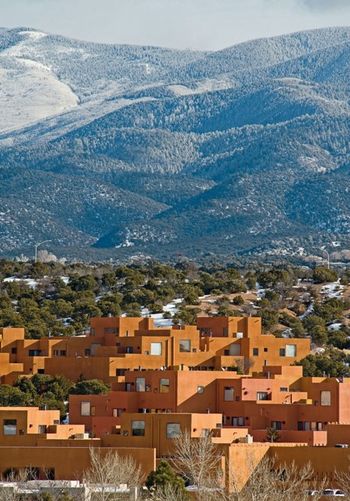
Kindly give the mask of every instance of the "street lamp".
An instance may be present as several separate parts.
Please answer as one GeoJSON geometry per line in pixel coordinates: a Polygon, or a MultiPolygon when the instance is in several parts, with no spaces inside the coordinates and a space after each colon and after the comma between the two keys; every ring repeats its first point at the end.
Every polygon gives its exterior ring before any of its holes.
{"type": "Polygon", "coordinates": [[[39,246],[43,245],[44,244],[53,241],[51,240],[46,240],[39,243],[36,243],[34,247],[35,247],[34,262],[37,263],[38,257],[38,250],[39,246]]]}
{"type": "Polygon", "coordinates": [[[323,247],[319,250],[321,250],[326,254],[327,258],[327,268],[330,269],[330,256],[329,252],[324,248],[326,247],[323,247]]]}

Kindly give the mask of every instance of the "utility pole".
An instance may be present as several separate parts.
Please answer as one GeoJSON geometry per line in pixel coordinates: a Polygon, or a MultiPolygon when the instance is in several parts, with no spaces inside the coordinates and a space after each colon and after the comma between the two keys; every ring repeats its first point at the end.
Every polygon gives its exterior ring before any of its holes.
{"type": "Polygon", "coordinates": [[[53,240],[46,240],[39,243],[36,243],[34,247],[35,251],[34,256],[34,262],[37,263],[38,259],[38,250],[39,246],[44,245],[42,244],[50,242],[53,240]]]}

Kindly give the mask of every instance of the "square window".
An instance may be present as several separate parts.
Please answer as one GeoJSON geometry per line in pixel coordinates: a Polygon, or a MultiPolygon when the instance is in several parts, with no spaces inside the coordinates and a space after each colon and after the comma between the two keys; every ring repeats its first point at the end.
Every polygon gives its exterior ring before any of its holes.
{"type": "Polygon", "coordinates": [[[285,350],[285,356],[288,357],[296,357],[297,355],[297,349],[296,345],[293,345],[289,344],[291,345],[286,345],[285,350]]]}
{"type": "Polygon", "coordinates": [[[238,427],[239,426],[244,426],[245,424],[245,418],[243,417],[232,417],[232,426],[238,427]]]}
{"type": "Polygon", "coordinates": [[[197,393],[199,394],[203,394],[204,392],[204,386],[197,386],[197,393]]]}
{"type": "Polygon", "coordinates": [[[145,421],[132,421],[132,436],[144,436],[145,434],[145,421]]]}
{"type": "Polygon", "coordinates": [[[259,349],[257,348],[253,348],[253,356],[258,356],[259,354],[259,349]]]}
{"type": "Polygon", "coordinates": [[[13,419],[5,419],[3,422],[3,434],[7,436],[12,436],[17,434],[17,420],[13,419]]]}
{"type": "Polygon", "coordinates": [[[145,378],[136,378],[136,391],[139,392],[145,392],[146,390],[145,378]]]}
{"type": "Polygon", "coordinates": [[[181,434],[181,428],[179,423],[167,423],[166,428],[166,435],[168,439],[173,439],[178,438],[181,434]]]}
{"type": "Polygon", "coordinates": [[[81,404],[81,416],[90,416],[91,409],[91,405],[90,402],[86,401],[82,401],[81,404]]]}
{"type": "Polygon", "coordinates": [[[280,421],[272,421],[271,424],[271,428],[275,430],[282,430],[282,422],[280,421]]]}
{"type": "Polygon", "coordinates": [[[268,348],[265,347],[264,350],[264,352],[268,352],[268,348]]]}
{"type": "Polygon", "coordinates": [[[151,343],[150,348],[150,355],[160,356],[162,353],[162,343],[160,342],[153,342],[155,343],[151,343]]]}
{"type": "Polygon", "coordinates": [[[234,399],[234,388],[230,387],[225,387],[224,390],[224,401],[233,401],[234,399]]]}
{"type": "Polygon", "coordinates": [[[191,340],[187,339],[183,340],[180,340],[179,343],[179,351],[182,352],[191,352],[191,340]]]}
{"type": "Polygon", "coordinates": [[[160,393],[169,393],[170,382],[169,379],[162,378],[161,380],[160,378],[160,382],[159,389],[160,393]]]}

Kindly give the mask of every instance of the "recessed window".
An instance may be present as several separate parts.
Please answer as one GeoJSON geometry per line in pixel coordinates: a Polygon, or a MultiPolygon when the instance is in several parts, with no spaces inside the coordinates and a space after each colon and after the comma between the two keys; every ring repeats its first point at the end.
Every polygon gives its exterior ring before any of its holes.
{"type": "Polygon", "coordinates": [[[29,357],[40,356],[41,356],[42,353],[41,350],[29,350],[29,354],[28,352],[29,357]]]}
{"type": "Polygon", "coordinates": [[[107,327],[109,328],[104,328],[104,333],[107,334],[118,334],[118,329],[114,327],[107,327]]]}
{"type": "Polygon", "coordinates": [[[245,424],[245,418],[243,417],[232,417],[232,426],[238,427],[239,426],[244,426],[245,424]]]}
{"type": "Polygon", "coordinates": [[[280,421],[272,421],[271,424],[271,428],[275,430],[282,430],[282,422],[280,421]]]}
{"type": "Polygon", "coordinates": [[[224,390],[224,401],[233,401],[234,399],[234,388],[230,387],[225,387],[224,390]]]}
{"type": "Polygon", "coordinates": [[[268,348],[265,347],[264,350],[264,352],[268,352],[268,348]]]}
{"type": "Polygon", "coordinates": [[[285,348],[285,356],[288,357],[296,357],[297,355],[297,349],[296,345],[292,344],[287,344],[285,348]]]}
{"type": "Polygon", "coordinates": [[[191,340],[187,339],[184,339],[179,341],[179,351],[182,352],[190,352],[191,350],[191,340]]]}
{"type": "Polygon", "coordinates": [[[173,439],[178,438],[181,434],[181,428],[179,423],[167,423],[166,431],[166,435],[168,439],[173,439]]]}
{"type": "Polygon", "coordinates": [[[285,357],[286,356],[286,352],[285,348],[280,348],[279,353],[281,357],[285,357]]]}
{"type": "Polygon", "coordinates": [[[324,406],[331,406],[331,392],[329,391],[321,391],[321,405],[324,406]]]}
{"type": "Polygon", "coordinates": [[[145,378],[136,378],[135,387],[136,391],[139,392],[145,392],[146,390],[145,378]]]}
{"type": "Polygon", "coordinates": [[[269,399],[269,395],[268,392],[260,391],[261,392],[257,392],[256,397],[257,400],[267,400],[269,399]]]}
{"type": "Polygon", "coordinates": [[[113,411],[113,417],[120,417],[123,413],[124,409],[120,408],[114,408],[113,411]]]}
{"type": "Polygon", "coordinates": [[[257,348],[253,348],[253,356],[258,356],[259,354],[259,349],[257,348]]]}
{"type": "Polygon", "coordinates": [[[17,348],[16,347],[12,347],[11,350],[11,354],[17,354],[17,348]]]}
{"type": "Polygon", "coordinates": [[[152,342],[150,346],[150,355],[159,356],[162,354],[162,343],[160,342],[152,342]]]}
{"type": "Polygon", "coordinates": [[[288,387],[280,387],[280,392],[288,392],[289,391],[288,387]]]}
{"type": "Polygon", "coordinates": [[[17,434],[17,420],[13,419],[5,419],[3,422],[3,434],[7,436],[12,436],[17,434]]]}
{"type": "Polygon", "coordinates": [[[145,421],[132,421],[132,436],[144,436],[145,434],[145,421]]]}
{"type": "Polygon", "coordinates": [[[203,394],[204,392],[204,386],[197,386],[197,393],[199,394],[203,394]]]}
{"type": "Polygon", "coordinates": [[[81,404],[81,416],[90,416],[91,410],[91,406],[90,402],[84,401],[82,401],[81,404]]]}
{"type": "Polygon", "coordinates": [[[170,383],[169,379],[162,378],[161,380],[160,378],[160,382],[159,389],[160,393],[168,393],[169,391],[170,383]]]}

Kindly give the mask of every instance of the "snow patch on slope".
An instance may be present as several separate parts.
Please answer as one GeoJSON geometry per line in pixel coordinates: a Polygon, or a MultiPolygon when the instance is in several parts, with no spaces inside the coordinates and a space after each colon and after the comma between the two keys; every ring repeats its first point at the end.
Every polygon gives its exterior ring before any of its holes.
{"type": "Polygon", "coordinates": [[[3,132],[19,128],[44,118],[62,113],[77,106],[78,102],[78,98],[67,85],[59,81],[56,77],[48,68],[41,64],[28,60],[20,60],[17,64],[9,63],[0,56],[0,131],[3,132]]]}

